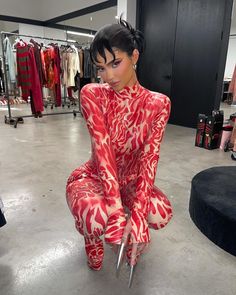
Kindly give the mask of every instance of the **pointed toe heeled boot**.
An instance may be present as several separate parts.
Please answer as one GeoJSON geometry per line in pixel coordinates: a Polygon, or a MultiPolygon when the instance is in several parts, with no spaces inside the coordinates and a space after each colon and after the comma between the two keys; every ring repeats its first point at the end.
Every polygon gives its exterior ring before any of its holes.
{"type": "Polygon", "coordinates": [[[92,269],[97,271],[101,269],[102,267],[102,265],[104,253],[103,241],[99,238],[91,238],[85,237],[85,249],[87,256],[88,261],[87,259],[88,266],[92,269]]]}

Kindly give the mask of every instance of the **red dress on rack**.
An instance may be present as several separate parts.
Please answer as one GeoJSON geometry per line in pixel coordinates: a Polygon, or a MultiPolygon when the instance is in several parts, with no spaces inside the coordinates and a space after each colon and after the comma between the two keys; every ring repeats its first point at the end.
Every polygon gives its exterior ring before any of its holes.
{"type": "Polygon", "coordinates": [[[55,63],[55,51],[53,47],[51,45],[49,48],[45,49],[43,53],[44,53],[45,72],[46,74],[46,87],[50,89],[54,89],[57,79],[57,71],[55,63]]]}
{"type": "Polygon", "coordinates": [[[35,59],[34,54],[34,50],[32,46],[26,44],[26,43],[22,42],[16,44],[17,74],[18,85],[22,90],[22,97],[26,102],[30,96],[31,98],[31,106],[33,114],[41,113],[44,109],[43,103],[41,86],[38,73],[35,59]]]}
{"type": "Polygon", "coordinates": [[[43,67],[45,71],[46,81],[46,82],[45,86],[53,91],[55,98],[56,107],[57,106],[61,106],[61,84],[60,77],[61,73],[60,62],[60,58],[59,49],[57,45],[51,45],[51,46],[44,50],[43,53],[43,57],[42,59],[44,63],[43,67]]]}
{"type": "Polygon", "coordinates": [[[126,222],[123,207],[131,213],[132,230],[131,234],[132,242],[146,243],[150,241],[149,227],[159,229],[165,226],[172,217],[172,207],[166,196],[154,184],[161,143],[170,112],[170,101],[167,96],[147,90],[137,82],[133,87],[126,87],[119,92],[115,92],[108,84],[88,84],[81,90],[81,107],[91,136],[92,152],[91,159],[80,167],[73,171],[68,180],[66,192],[68,205],[74,217],[77,230],[85,236],[85,244],[88,257],[94,269],[100,269],[103,255],[103,246],[100,236],[105,233],[105,242],[120,244],[126,222]],[[112,215],[107,214],[111,207],[118,209],[112,215]]]}

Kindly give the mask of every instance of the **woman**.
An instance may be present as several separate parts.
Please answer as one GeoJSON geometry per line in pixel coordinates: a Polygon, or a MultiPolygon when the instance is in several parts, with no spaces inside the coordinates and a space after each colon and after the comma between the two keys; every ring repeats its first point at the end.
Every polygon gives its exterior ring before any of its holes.
{"type": "Polygon", "coordinates": [[[170,114],[170,101],[165,95],[149,91],[139,84],[135,70],[144,42],[141,32],[134,30],[127,22],[120,20],[118,24],[108,25],[99,30],[95,36],[90,49],[92,60],[97,67],[99,74],[106,84],[88,84],[81,90],[81,107],[91,138],[92,158],[83,165],[75,170],[68,179],[67,188],[67,202],[74,217],[77,230],[84,236],[86,253],[89,267],[95,270],[101,270],[104,252],[103,243],[101,237],[104,233],[105,243],[120,244],[123,238],[128,246],[126,253],[128,261],[132,266],[136,263],[138,257],[150,240],[149,228],[160,229],[168,223],[172,216],[171,204],[167,198],[154,184],[161,140],[170,114]]]}

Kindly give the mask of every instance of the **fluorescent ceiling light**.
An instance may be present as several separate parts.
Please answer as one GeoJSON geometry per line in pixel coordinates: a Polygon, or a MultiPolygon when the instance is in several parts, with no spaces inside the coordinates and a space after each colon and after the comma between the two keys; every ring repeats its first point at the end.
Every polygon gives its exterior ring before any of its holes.
{"type": "Polygon", "coordinates": [[[67,31],[67,34],[77,35],[82,36],[89,37],[93,38],[94,36],[95,35],[83,33],[71,31],[67,31]]]}
{"type": "Polygon", "coordinates": [[[69,42],[76,42],[76,40],[68,39],[66,40],[69,42]]]}

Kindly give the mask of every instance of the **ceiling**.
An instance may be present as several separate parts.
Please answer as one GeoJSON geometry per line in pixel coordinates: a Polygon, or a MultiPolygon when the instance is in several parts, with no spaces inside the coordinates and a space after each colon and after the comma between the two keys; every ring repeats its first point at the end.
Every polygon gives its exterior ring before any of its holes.
{"type": "Polygon", "coordinates": [[[78,17],[67,20],[59,23],[60,24],[69,26],[80,27],[93,30],[97,30],[106,24],[113,23],[117,22],[116,21],[115,17],[117,14],[117,5],[113,7],[109,8],[92,13],[78,17]]]}

